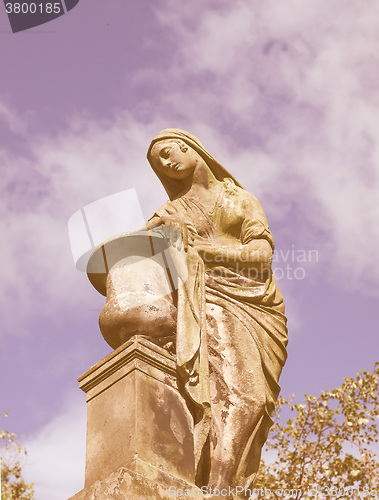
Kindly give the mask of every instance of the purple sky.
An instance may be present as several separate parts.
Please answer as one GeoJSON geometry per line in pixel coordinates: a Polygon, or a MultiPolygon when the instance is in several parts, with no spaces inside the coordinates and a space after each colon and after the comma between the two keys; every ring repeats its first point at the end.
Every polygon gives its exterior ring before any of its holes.
{"type": "Polygon", "coordinates": [[[341,385],[342,379],[362,369],[371,370],[379,357],[377,320],[379,269],[377,262],[379,242],[378,144],[379,116],[379,6],[367,0],[335,0],[239,1],[209,0],[179,1],[82,0],[71,12],[50,23],[13,35],[3,7],[0,11],[1,80],[0,84],[1,244],[1,389],[0,411],[10,411],[5,426],[16,432],[29,451],[27,478],[36,483],[37,500],[64,500],[82,488],[84,476],[85,400],[75,379],[110,351],[97,328],[98,315],[104,300],[74,266],[67,236],[67,221],[82,206],[124,189],[136,188],[146,219],[167,199],[164,191],[144,157],[151,138],[162,128],[179,127],[196,135],[210,151],[262,203],[274,235],[278,253],[277,267],[303,268],[293,280],[293,270],[278,282],[286,301],[290,340],[289,357],[281,378],[282,394],[314,394],[341,385]],[[314,250],[307,262],[298,262],[291,257],[314,250]]]}

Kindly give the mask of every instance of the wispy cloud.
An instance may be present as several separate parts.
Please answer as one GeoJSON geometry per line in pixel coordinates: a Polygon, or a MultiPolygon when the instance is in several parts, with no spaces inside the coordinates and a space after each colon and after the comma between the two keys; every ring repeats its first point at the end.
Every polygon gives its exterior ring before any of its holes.
{"type": "Polygon", "coordinates": [[[2,95],[0,102],[0,123],[5,129],[9,129],[10,132],[20,135],[25,135],[29,130],[33,122],[34,114],[29,111],[25,112],[21,112],[13,105],[9,96],[2,95]]]}
{"type": "MultiPolygon", "coordinates": [[[[37,290],[40,302],[44,303],[44,312],[54,317],[61,309],[71,310],[85,306],[84,284],[78,288],[77,281],[87,282],[84,276],[76,277],[68,240],[67,223],[72,214],[85,205],[124,189],[135,188],[146,216],[150,215],[166,198],[163,190],[150,168],[145,157],[148,144],[146,138],[155,134],[157,130],[153,123],[148,128],[125,114],[121,114],[111,122],[106,121],[92,122],[82,118],[74,117],[68,128],[55,136],[33,134],[32,129],[24,140],[24,152],[15,152],[10,148],[4,148],[0,157],[2,173],[2,196],[0,202],[1,232],[6,243],[1,249],[2,303],[6,310],[20,307],[17,318],[19,322],[30,322],[30,316],[42,311],[35,304],[37,290]]],[[[13,326],[11,318],[10,324],[3,324],[4,330],[13,326]]]]}
{"type": "Polygon", "coordinates": [[[200,135],[204,143],[212,145],[214,153],[235,173],[239,180],[261,197],[268,212],[288,226],[288,242],[297,231],[291,218],[300,226],[305,240],[311,240],[329,262],[333,262],[331,276],[360,287],[363,293],[379,280],[379,272],[373,266],[379,245],[379,234],[375,226],[379,216],[378,198],[379,154],[377,135],[379,124],[379,89],[375,82],[379,64],[376,48],[379,41],[379,7],[355,1],[346,9],[340,0],[330,2],[311,0],[306,3],[294,0],[280,4],[274,1],[260,2],[203,2],[200,10],[184,6],[175,9],[173,0],[164,3],[169,8],[156,10],[158,19],[170,32],[177,45],[176,57],[166,68],[164,79],[156,81],[163,95],[169,81],[170,92],[162,97],[200,135]],[[296,211],[301,211],[301,222],[296,216],[296,211]],[[183,87],[188,97],[183,100],[183,87]]]}
{"type": "Polygon", "coordinates": [[[25,480],[29,482],[34,482],[36,497],[40,500],[65,500],[79,491],[84,487],[85,447],[86,425],[86,405],[83,396],[76,393],[66,395],[64,408],[60,415],[55,417],[35,435],[26,439],[23,444],[28,452],[26,463],[23,469],[25,480]]]}

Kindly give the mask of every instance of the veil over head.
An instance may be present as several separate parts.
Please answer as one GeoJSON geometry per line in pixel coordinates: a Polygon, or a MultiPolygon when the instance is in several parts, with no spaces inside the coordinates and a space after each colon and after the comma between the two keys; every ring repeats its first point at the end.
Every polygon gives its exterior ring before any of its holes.
{"type": "Polygon", "coordinates": [[[171,128],[173,129],[165,129],[158,133],[151,142],[147,154],[148,160],[165,189],[170,199],[174,199],[181,190],[181,181],[179,180],[169,178],[157,171],[154,165],[151,154],[153,146],[159,141],[168,140],[181,140],[198,153],[206,163],[217,180],[221,181],[227,178],[232,179],[237,186],[242,187],[232,175],[208,152],[197,138],[188,132],[178,129],[171,128]]]}

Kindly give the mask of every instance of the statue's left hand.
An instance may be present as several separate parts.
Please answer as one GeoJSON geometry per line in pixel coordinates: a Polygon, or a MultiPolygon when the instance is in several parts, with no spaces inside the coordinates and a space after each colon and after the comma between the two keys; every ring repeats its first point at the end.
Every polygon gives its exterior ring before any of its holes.
{"type": "Polygon", "coordinates": [[[189,234],[187,225],[181,220],[177,218],[169,216],[162,216],[160,217],[156,217],[147,222],[145,228],[150,229],[157,228],[162,226],[174,229],[174,231],[169,231],[164,234],[169,240],[169,244],[177,247],[180,240],[178,237],[180,234],[184,249],[187,251],[188,247],[189,234]]]}

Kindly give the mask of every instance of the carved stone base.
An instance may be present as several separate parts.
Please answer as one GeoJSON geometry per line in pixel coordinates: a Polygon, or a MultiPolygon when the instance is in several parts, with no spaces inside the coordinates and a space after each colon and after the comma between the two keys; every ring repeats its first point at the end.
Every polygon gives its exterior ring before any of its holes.
{"type": "Polygon", "coordinates": [[[194,485],[195,476],[192,417],[177,387],[175,358],[167,351],[139,336],[135,336],[106,357],[79,378],[80,388],[87,394],[87,434],[85,488],[69,500],[126,499],[130,500],[180,498],[180,491],[194,491],[194,498],[203,498],[194,485]]]}
{"type": "Polygon", "coordinates": [[[132,471],[122,467],[120,470],[112,474],[105,481],[97,481],[89,487],[84,489],[68,500],[164,500],[171,499],[175,500],[184,498],[205,499],[201,491],[192,484],[187,483],[172,476],[162,471],[156,471],[156,475],[155,479],[132,471]]]}

